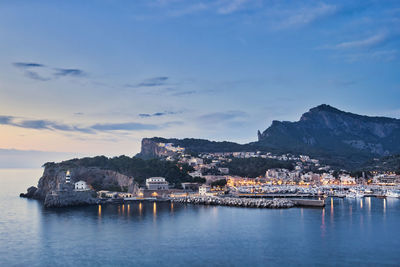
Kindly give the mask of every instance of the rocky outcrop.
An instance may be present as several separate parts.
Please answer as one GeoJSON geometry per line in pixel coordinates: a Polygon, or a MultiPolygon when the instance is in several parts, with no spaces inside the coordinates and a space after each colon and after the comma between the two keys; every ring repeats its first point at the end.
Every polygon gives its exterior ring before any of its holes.
{"type": "Polygon", "coordinates": [[[54,191],[46,195],[44,202],[44,206],[48,208],[56,208],[74,206],[91,205],[97,203],[96,194],[95,192],[90,190],[91,191],[54,191]]]}
{"type": "Polygon", "coordinates": [[[111,189],[113,188],[117,191],[123,191],[134,192],[136,183],[135,183],[133,178],[111,170],[104,170],[97,167],[68,166],[61,163],[59,164],[52,164],[46,164],[44,172],[42,176],[39,180],[37,189],[34,193],[33,198],[44,200],[48,194],[59,189],[59,184],[64,183],[66,170],[69,170],[71,174],[71,182],[72,184],[80,180],[84,181],[93,188],[98,189],[111,189]]]}
{"type": "Polygon", "coordinates": [[[21,192],[20,197],[30,198],[34,198],[35,194],[37,190],[38,189],[34,186],[32,186],[27,189],[27,193],[22,193],[21,192]]]}
{"type": "Polygon", "coordinates": [[[153,158],[162,157],[173,156],[175,153],[166,149],[165,148],[158,145],[159,141],[160,140],[149,138],[143,138],[142,140],[141,147],[141,151],[139,155],[143,158],[153,158]]]}
{"type": "Polygon", "coordinates": [[[231,206],[238,207],[261,208],[269,208],[273,209],[282,208],[290,208],[296,205],[293,202],[287,199],[280,198],[270,199],[266,199],[244,198],[246,199],[238,198],[227,197],[207,196],[200,196],[196,197],[189,197],[177,198],[173,198],[170,200],[174,202],[195,204],[204,205],[210,205],[231,206]]]}
{"type": "Polygon", "coordinates": [[[340,149],[345,149],[349,150],[354,149],[374,154],[385,155],[400,151],[400,120],[383,117],[374,117],[364,116],[342,111],[328,105],[320,105],[303,114],[299,122],[273,121],[272,125],[262,133],[258,133],[259,137],[259,143],[284,147],[289,146],[306,146],[326,148],[334,151],[340,149]]]}
{"type": "Polygon", "coordinates": [[[45,168],[42,176],[39,180],[37,188],[32,186],[27,189],[27,193],[19,194],[22,197],[37,199],[44,201],[45,207],[61,207],[85,205],[97,204],[96,193],[94,190],[82,191],[74,191],[74,183],[81,180],[86,182],[90,188],[100,190],[125,191],[132,193],[136,192],[138,188],[133,178],[112,170],[102,169],[100,167],[89,167],[81,166],[73,160],[60,163],[46,163],[44,166],[45,168]],[[71,182],[66,184],[66,173],[69,169],[71,182]]]}
{"type": "Polygon", "coordinates": [[[253,144],[263,147],[273,148],[286,152],[302,153],[315,156],[320,158],[329,157],[334,161],[343,159],[347,163],[361,163],[370,158],[400,153],[400,120],[391,118],[381,117],[374,117],[364,116],[342,111],[328,105],[320,105],[303,114],[300,120],[296,122],[280,121],[273,121],[272,125],[263,132],[258,132],[258,141],[253,144]]]}
{"type": "Polygon", "coordinates": [[[220,142],[201,139],[190,138],[180,139],[173,138],[169,139],[158,137],[151,138],[146,138],[142,139],[141,152],[136,156],[138,156],[144,159],[171,156],[175,155],[175,153],[156,144],[161,143],[171,143],[175,146],[183,147],[188,152],[200,153],[207,152],[228,152],[251,151],[256,151],[257,147],[253,145],[247,144],[244,145],[232,142],[224,141],[220,142]]]}

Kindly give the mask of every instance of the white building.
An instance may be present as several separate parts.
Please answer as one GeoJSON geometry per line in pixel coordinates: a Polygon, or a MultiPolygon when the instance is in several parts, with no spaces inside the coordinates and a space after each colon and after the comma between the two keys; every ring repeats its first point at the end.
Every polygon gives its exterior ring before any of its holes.
{"type": "Polygon", "coordinates": [[[351,175],[343,174],[340,176],[340,180],[342,184],[356,184],[356,182],[355,178],[350,176],[351,175]]]}
{"type": "Polygon", "coordinates": [[[218,168],[218,171],[223,174],[229,174],[229,168],[218,168]]]}
{"type": "Polygon", "coordinates": [[[189,173],[188,174],[192,177],[202,177],[202,174],[200,170],[197,170],[197,171],[189,173]]]}
{"type": "Polygon", "coordinates": [[[208,194],[211,190],[210,186],[206,185],[203,185],[199,187],[199,194],[202,195],[207,195],[207,192],[208,194]]]}
{"type": "Polygon", "coordinates": [[[89,190],[89,188],[86,182],[81,180],[75,183],[75,191],[85,191],[89,190]]]}
{"type": "Polygon", "coordinates": [[[147,179],[146,180],[146,186],[148,190],[168,190],[168,182],[164,179],[166,178],[160,177],[152,177],[147,179]]]}

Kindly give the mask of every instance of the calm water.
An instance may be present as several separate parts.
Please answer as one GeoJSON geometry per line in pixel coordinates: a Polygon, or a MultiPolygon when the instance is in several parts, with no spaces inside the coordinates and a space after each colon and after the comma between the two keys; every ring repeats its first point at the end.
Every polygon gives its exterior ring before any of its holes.
{"type": "Polygon", "coordinates": [[[303,265],[398,265],[400,261],[400,201],[393,199],[387,200],[368,198],[361,200],[328,199],[326,209],[306,209],[296,208],[285,210],[271,210],[218,207],[188,206],[166,203],[135,203],[130,205],[75,208],[56,210],[45,210],[40,203],[34,200],[21,199],[17,196],[30,185],[35,184],[42,170],[0,170],[0,266],[72,266],[118,265],[133,266],[167,266],[186,265],[193,266],[216,265],[220,266],[303,265]]]}

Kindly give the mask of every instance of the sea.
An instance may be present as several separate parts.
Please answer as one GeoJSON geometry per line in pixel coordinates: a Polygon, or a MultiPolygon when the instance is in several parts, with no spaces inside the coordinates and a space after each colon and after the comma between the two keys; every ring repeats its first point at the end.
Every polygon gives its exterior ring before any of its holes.
{"type": "Polygon", "coordinates": [[[380,199],[367,197],[362,199],[344,199],[328,198],[324,208],[261,209],[212,206],[201,206],[162,202],[134,202],[122,205],[109,205],[55,209],[46,209],[39,201],[21,198],[18,193],[25,192],[27,187],[36,185],[43,169],[2,169],[0,173],[0,266],[400,266],[400,199],[380,199]]]}

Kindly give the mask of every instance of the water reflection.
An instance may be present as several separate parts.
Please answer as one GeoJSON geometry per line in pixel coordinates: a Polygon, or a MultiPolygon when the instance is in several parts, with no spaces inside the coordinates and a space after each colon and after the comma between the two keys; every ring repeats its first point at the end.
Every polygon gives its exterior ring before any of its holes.
{"type": "Polygon", "coordinates": [[[334,207],[333,198],[331,198],[330,214],[331,223],[333,223],[334,215],[334,207]]]}
{"type": "Polygon", "coordinates": [[[157,213],[157,207],[156,202],[153,202],[153,216],[156,217],[157,213]]]}
{"type": "Polygon", "coordinates": [[[363,199],[361,199],[360,202],[360,207],[362,210],[363,206],[363,199]]]}
{"type": "Polygon", "coordinates": [[[142,216],[142,202],[140,202],[139,205],[139,216],[142,216]]]}
{"type": "Polygon", "coordinates": [[[386,199],[387,198],[383,199],[383,213],[386,214],[386,199]]]}
{"type": "Polygon", "coordinates": [[[368,208],[368,215],[370,215],[371,209],[371,197],[367,197],[366,200],[366,201],[368,208]]]}
{"type": "Polygon", "coordinates": [[[349,212],[350,224],[352,224],[352,206],[350,202],[349,208],[349,212]]]}
{"type": "Polygon", "coordinates": [[[325,208],[322,209],[321,224],[321,236],[324,237],[325,235],[326,228],[325,223],[325,208]]]}
{"type": "Polygon", "coordinates": [[[101,218],[102,209],[101,205],[98,205],[98,217],[101,218]]]}
{"type": "Polygon", "coordinates": [[[171,201],[170,208],[171,213],[173,213],[174,209],[174,203],[172,202],[171,201]]]}

